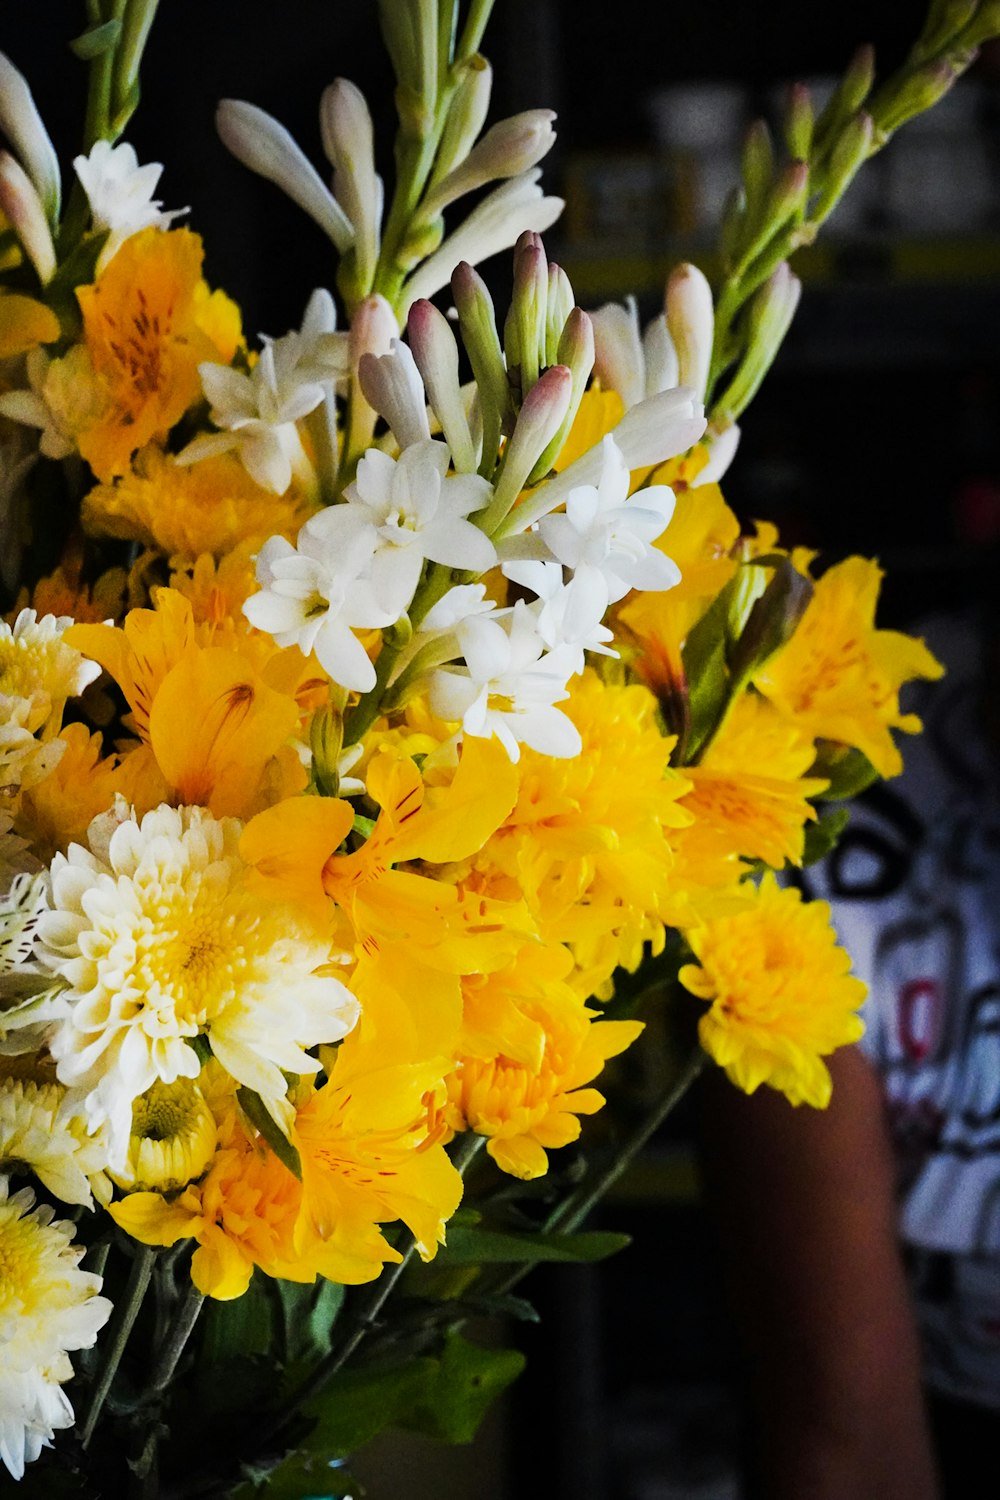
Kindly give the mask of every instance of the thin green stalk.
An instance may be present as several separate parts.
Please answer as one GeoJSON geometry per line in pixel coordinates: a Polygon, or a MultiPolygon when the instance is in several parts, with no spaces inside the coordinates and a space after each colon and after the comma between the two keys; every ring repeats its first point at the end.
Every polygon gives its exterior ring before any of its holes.
{"type": "Polygon", "coordinates": [[[137,1249],[123,1297],[117,1306],[110,1336],[86,1416],[81,1428],[81,1445],[86,1450],[92,1437],[105,1401],[109,1393],[137,1316],[148,1288],[157,1254],[156,1249],[141,1244],[137,1249]]]}
{"type": "MultiPolygon", "coordinates": [[[[111,105],[117,47],[112,47],[91,60],[85,120],[83,150],[86,155],[97,141],[108,137],[110,127],[111,105]]],[[[106,7],[102,7],[98,0],[88,0],[88,17],[92,27],[114,20],[123,21],[128,0],[110,0],[106,7]]]]}
{"type": "Polygon", "coordinates": [[[147,1397],[151,1399],[163,1393],[172,1380],[178,1364],[204,1305],[205,1297],[191,1283],[180,1301],[170,1325],[147,1389],[147,1397]]]}
{"type": "Polygon", "coordinates": [[[123,31],[117,51],[113,98],[115,116],[120,116],[126,110],[131,114],[137,94],[139,69],[142,57],[160,0],[128,0],[123,20],[123,31]]]}
{"type": "Polygon", "coordinates": [[[554,1208],[544,1223],[543,1231],[547,1233],[557,1229],[569,1233],[578,1227],[629,1167],[666,1120],[691,1087],[705,1066],[707,1054],[697,1045],[685,1064],[666,1091],[615,1157],[592,1181],[587,1178],[554,1208]]]}

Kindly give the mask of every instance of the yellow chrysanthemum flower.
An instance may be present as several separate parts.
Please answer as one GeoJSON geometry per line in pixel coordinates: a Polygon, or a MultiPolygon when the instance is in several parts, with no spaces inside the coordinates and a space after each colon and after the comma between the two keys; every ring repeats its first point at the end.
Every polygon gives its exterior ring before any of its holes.
{"type": "Polygon", "coordinates": [[[591,994],[605,985],[618,964],[635,965],[647,940],[656,943],[675,887],[670,845],[673,832],[692,821],[679,802],[691,784],[668,764],[673,741],[663,737],[656,721],[656,699],[643,685],[610,685],[589,669],[570,683],[570,696],[563,710],[580,731],[583,747],[578,757],[556,759],[525,748],[518,766],[518,800],[496,833],[471,860],[475,882],[486,892],[506,898],[522,893],[546,940],[567,943],[576,954],[581,972],[574,982],[591,994]]]}
{"type": "Polygon", "coordinates": [[[539,1065],[530,1067],[501,1053],[489,1058],[462,1056],[448,1081],[450,1109],[457,1124],[488,1137],[487,1150],[501,1169],[519,1178],[530,1179],[543,1175],[548,1169],[547,1151],[567,1144],[580,1135],[580,1115],[595,1113],[605,1101],[596,1089],[585,1087],[598,1075],[607,1059],[623,1051],[643,1030],[642,1022],[604,1021],[588,1010],[565,984],[552,985],[544,998],[524,1001],[520,1007],[525,1018],[540,1028],[544,1041],[539,1065]]]}
{"type": "Polygon", "coordinates": [[[195,1287],[204,1295],[220,1300],[231,1300],[244,1294],[256,1267],[281,1279],[313,1282],[317,1267],[295,1248],[294,1237],[301,1206],[301,1183],[264,1145],[249,1139],[233,1117],[224,1123],[219,1146],[204,1177],[175,1196],[149,1190],[134,1191],[108,1208],[120,1228],[141,1243],[169,1246],[183,1239],[194,1239],[198,1246],[192,1258],[191,1275],[195,1287]]]}
{"type": "Polygon", "coordinates": [[[57,765],[40,783],[22,791],[15,820],[16,831],[28,838],[35,853],[47,864],[57,851],[65,853],[71,843],[83,841],[91,821],[112,805],[117,791],[124,791],[123,778],[119,773],[120,760],[117,755],[104,756],[102,735],[90,732],[81,722],[63,726],[56,741],[63,747],[57,765]]]}
{"type": "Polygon", "coordinates": [[[795,724],[778,713],[765,699],[748,692],[737,701],[697,766],[684,768],[693,786],[682,802],[700,824],[716,828],[734,850],[747,859],[759,859],[780,870],[787,860],[797,865],[802,863],[805,824],[818,816],[809,798],[821,793],[829,783],[821,779],[804,775],[814,761],[814,747],[795,724]]]}
{"type": "Polygon", "coordinates": [[[118,1184],[138,1190],[150,1190],[165,1194],[183,1187],[203,1173],[214,1155],[218,1134],[215,1118],[199,1087],[190,1079],[180,1079],[169,1085],[158,1080],[134,1102],[126,1168],[114,1176],[118,1184]]]}
{"type": "Polygon", "coordinates": [[[34,1207],[34,1195],[28,1187],[9,1197],[7,1178],[0,1176],[0,1451],[0,1460],[16,1480],[23,1476],[25,1464],[37,1459],[43,1446],[49,1445],[56,1431],[72,1427],[75,1413],[61,1385],[74,1375],[68,1352],[91,1347],[111,1312],[112,1304],[100,1295],[101,1277],[78,1269],[85,1247],[72,1244],[74,1224],[55,1220],[49,1206],[34,1207]]]}
{"type": "Polygon", "coordinates": [[[826,902],[804,902],[798,889],[781,887],[768,872],[746,909],[710,920],[684,933],[698,962],[682,966],[679,978],[689,991],[712,1005],[699,1024],[700,1042],[736,1085],[750,1094],[764,1082],[785,1094],[792,1104],[806,1103],[822,1108],[830,1101],[831,1079],[822,1057],[862,1036],[864,1025],[856,1013],[865,996],[865,984],[850,974],[851,958],[837,943],[826,902]]]}
{"type": "Polygon", "coordinates": [[[255,565],[256,546],[251,543],[241,543],[217,561],[212,555],[203,554],[190,561],[174,560],[169,582],[170,589],[188,600],[195,624],[207,624],[216,628],[228,624],[246,633],[251,629],[242,612],[242,604],[257,588],[255,565]]]}
{"type": "Polygon", "coordinates": [[[0,1058],[0,1172],[12,1174],[29,1169],[50,1192],[65,1203],[93,1208],[95,1198],[105,1204],[111,1195],[111,1183],[105,1174],[108,1163],[108,1143],[105,1132],[90,1133],[81,1108],[68,1109],[65,1088],[56,1081],[54,1068],[33,1057],[0,1058]]]}
{"type": "Polygon", "coordinates": [[[180,465],[153,443],[138,453],[130,470],[112,483],[99,484],[83,498],[81,522],[88,533],[136,541],[155,548],[174,559],[193,559],[204,553],[220,558],[244,542],[259,545],[274,533],[293,538],[314,509],[293,486],[281,496],[258,487],[234,453],[221,454],[190,465],[180,465]]]}
{"type": "Polygon", "coordinates": [[[32,607],[38,616],[48,615],[67,617],[76,622],[98,622],[118,618],[124,611],[127,596],[128,576],[123,568],[110,568],[90,585],[82,582],[82,556],[64,557],[53,573],[39,580],[32,590],[22,589],[15,608],[8,619],[12,622],[22,608],[32,607]]]}
{"type": "Polygon", "coordinates": [[[806,734],[861,749],[882,777],[894,776],[902,770],[902,760],[890,731],[919,732],[920,722],[916,715],[900,713],[898,691],[906,681],[919,677],[936,680],[944,670],[922,641],[895,631],[876,629],[874,621],[882,573],[875,561],[852,556],[827,570],[816,583],[814,594],[792,638],[754,678],[755,685],[778,709],[794,718],[806,734]]]}

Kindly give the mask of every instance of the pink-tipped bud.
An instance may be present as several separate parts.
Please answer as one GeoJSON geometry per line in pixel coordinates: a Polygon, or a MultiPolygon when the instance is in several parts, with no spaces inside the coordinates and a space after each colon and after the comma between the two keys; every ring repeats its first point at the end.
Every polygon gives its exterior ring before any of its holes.
{"type": "Polygon", "coordinates": [[[0,208],[10,222],[42,285],[46,285],[55,273],[57,263],[54,245],[43,204],[36,188],[20,164],[9,152],[0,151],[0,208]]]}
{"type": "Polygon", "coordinates": [[[469,425],[460,385],[458,344],[447,318],[429,300],[421,299],[410,310],[407,329],[411,350],[423,381],[429,403],[439,421],[457,472],[475,473],[478,456],[469,425]]]}

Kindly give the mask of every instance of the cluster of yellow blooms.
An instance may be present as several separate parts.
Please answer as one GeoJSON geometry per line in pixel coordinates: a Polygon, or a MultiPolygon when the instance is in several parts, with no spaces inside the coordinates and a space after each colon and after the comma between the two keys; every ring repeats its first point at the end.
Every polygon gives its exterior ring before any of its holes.
{"type": "MultiPolygon", "coordinates": [[[[188,229],[149,229],[132,238],[93,285],[81,288],[82,338],[45,369],[46,400],[98,480],[82,502],[85,532],[140,544],[129,576],[113,571],[85,586],[70,559],[22,601],[59,619],[43,642],[30,614],[16,610],[1,645],[3,702],[27,702],[34,769],[6,787],[7,840],[51,863],[51,904],[39,927],[52,972],[64,980],[68,1020],[52,1041],[59,1085],[86,1090],[88,1119],[128,1139],[110,1212],[135,1238],[160,1245],[195,1238],[194,1282],[216,1298],[239,1295],[255,1266],[282,1278],[364,1282],[397,1256],[377,1226],[402,1219],[431,1256],[462,1193],[444,1146],[456,1131],[478,1131],[503,1170],[532,1178],[604,1100],[591,1083],[642,1026],[603,1020],[598,998],[676,927],[695,956],[680,977],[708,1005],[702,1044],[744,1089],[768,1081],[797,1102],[825,1105],[830,1084],[821,1056],[859,1036],[861,991],[819,905],[746,875],[757,865],[798,864],[826,777],[815,774],[818,747],[857,748],[886,776],[901,766],[891,731],[918,727],[897,706],[902,682],[938,669],[920,642],[874,627],[879,568],[855,557],[824,572],[794,633],[737,694],[696,762],[679,761],[663,708],[687,690],[682,646],[741,568],[765,574],[782,554],[771,534],[746,539],[716,484],[692,485],[698,454],[654,475],[674,488],[677,508],[657,545],[680,566],[681,582],[667,593],[633,592],[615,608],[622,658],[572,678],[567,710],[584,748],[570,759],[525,750],[515,765],[496,739],[466,737],[457,757],[439,754],[455,732],[418,697],[366,733],[356,799],[317,796],[304,750],[314,715],[332,701],[330,680],[315,658],[251,627],[241,609],[254,587],[253,552],[274,532],[292,539],[311,511],[307,495],[263,490],[230,453],[179,466],[164,441],[198,397],[197,365],[207,349],[228,363],[241,347],[237,310],[201,280],[201,245],[188,229]],[[123,734],[111,749],[86,714],[108,700],[91,681],[68,721],[65,658],[99,665],[127,702],[123,734]],[[239,1105],[241,1087],[270,1099],[302,1166],[300,1177],[267,1148],[239,1105]],[[163,569],[146,606],[126,608],[163,569]],[[187,1043],[205,1037],[211,1060],[187,1043]]],[[[617,413],[596,387],[577,424],[612,429],[617,413]]],[[[39,1087],[52,1071],[45,1049],[33,1070],[39,1087]]],[[[24,1058],[2,1087],[24,1091],[24,1058]]]]}
{"type": "MultiPolygon", "coordinates": [[[[322,486],[321,429],[309,419],[348,377],[332,326],[252,351],[233,301],[204,282],[199,236],[154,213],[105,248],[67,303],[9,288],[0,291],[0,447],[9,476],[55,460],[78,481],[78,503],[61,552],[41,568],[19,564],[32,532],[13,479],[0,499],[10,609],[0,635],[0,1249],[13,1270],[0,1288],[0,1321],[13,1316],[0,1383],[0,1457],[15,1474],[73,1416],[61,1392],[70,1351],[92,1343],[110,1308],[63,1225],[7,1179],[26,1172],[55,1200],[107,1212],[133,1240],[153,1247],[191,1241],[193,1286],[215,1300],[240,1297],[255,1272],[293,1282],[367,1283],[401,1258],[399,1224],[430,1260],[463,1196],[453,1141],[477,1135],[503,1173],[537,1179],[605,1100],[594,1083],[644,1026],[604,1014],[619,975],[678,946],[681,984],[703,1003],[701,1046],[743,1090],[767,1084],[813,1107],[829,1100],[828,1053],[860,1036],[862,991],[823,907],[775,877],[807,860],[809,834],[849,766],[890,777],[901,769],[893,732],[920,728],[898,705],[903,683],[941,671],[921,642],[875,626],[879,567],[855,556],[822,572],[763,525],[747,535],[711,478],[699,403],[664,387],[661,409],[682,434],[664,462],[635,443],[638,407],[591,369],[568,407],[575,350],[589,327],[565,306],[530,386],[523,328],[518,420],[493,433],[504,463],[476,474],[475,423],[447,394],[430,302],[407,304],[426,393],[451,447],[433,442],[417,368],[400,335],[365,355],[347,420],[360,430],[347,497],[322,486]],[[371,555],[335,573],[363,535],[371,555]],[[524,460],[531,422],[544,431],[524,460]]],[[[466,268],[453,283],[461,317],[472,294],[466,268]]],[[[542,252],[533,231],[517,243],[523,266],[542,252]]]]}

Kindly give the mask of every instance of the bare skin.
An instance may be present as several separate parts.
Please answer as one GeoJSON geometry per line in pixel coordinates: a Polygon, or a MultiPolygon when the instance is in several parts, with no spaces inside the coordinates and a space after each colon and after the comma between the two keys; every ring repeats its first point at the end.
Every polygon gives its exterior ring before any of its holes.
{"type": "Polygon", "coordinates": [[[705,1176],[710,1205],[718,1226],[731,1299],[747,1355],[755,1414],[762,1500],[938,1500],[939,1492],[923,1407],[918,1340],[897,1240],[891,1149],[884,1129],[879,1081],[864,1056],[852,1046],[832,1057],[833,1098],[828,1110],[796,1109],[767,1087],[748,1099],[716,1070],[706,1078],[703,1129],[705,1176]]]}

